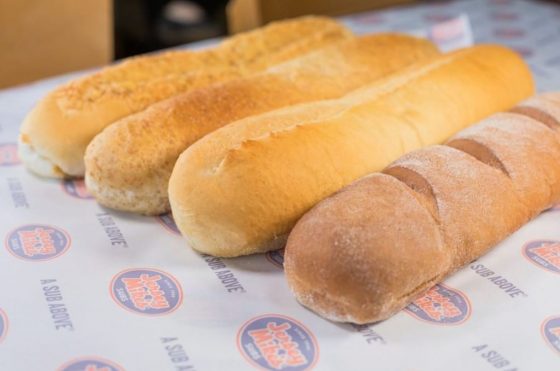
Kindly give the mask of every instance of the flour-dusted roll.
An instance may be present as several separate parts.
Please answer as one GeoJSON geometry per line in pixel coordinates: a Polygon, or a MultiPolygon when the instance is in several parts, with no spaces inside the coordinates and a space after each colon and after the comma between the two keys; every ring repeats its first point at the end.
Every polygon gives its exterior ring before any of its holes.
{"type": "Polygon", "coordinates": [[[95,137],[87,149],[85,159],[87,188],[101,204],[108,207],[150,215],[159,214],[169,211],[167,191],[169,178],[176,160],[186,148],[208,133],[236,120],[285,106],[315,100],[340,97],[351,90],[386,76],[415,62],[434,57],[439,54],[435,46],[429,41],[399,34],[380,34],[343,41],[274,67],[258,74],[186,93],[151,106],[146,110],[118,121],[95,137]]]}
{"type": "Polygon", "coordinates": [[[217,47],[201,51],[178,51],[155,55],[132,58],[86,77],[75,80],[56,89],[43,98],[26,118],[22,126],[19,141],[19,153],[26,166],[32,171],[43,176],[53,177],[84,176],[83,158],[86,147],[93,137],[114,121],[144,109],[154,103],[178,94],[215,83],[251,74],[340,40],[351,38],[351,33],[344,27],[331,19],[319,17],[305,17],[298,19],[277,22],[263,28],[230,38],[217,47]]]}
{"type": "Polygon", "coordinates": [[[509,49],[498,46],[482,45],[448,54],[420,64],[379,83],[366,87],[335,100],[327,100],[294,106],[238,121],[207,135],[184,152],[177,161],[170,180],[169,195],[172,211],[179,229],[195,249],[209,254],[228,257],[266,251],[283,246],[288,233],[298,219],[316,203],[365,174],[381,169],[406,152],[428,145],[442,142],[456,132],[495,112],[507,109],[533,93],[533,81],[529,70],[520,57],[509,49]]]}
{"type": "Polygon", "coordinates": [[[560,199],[560,93],[539,96],[523,103],[510,112],[495,114],[478,125],[462,131],[444,146],[434,146],[409,153],[386,168],[383,172],[364,177],[318,204],[297,223],[288,239],[284,265],[288,282],[297,299],[304,305],[330,320],[360,323],[374,322],[388,318],[445,277],[478,257],[539,213],[560,199]]]}

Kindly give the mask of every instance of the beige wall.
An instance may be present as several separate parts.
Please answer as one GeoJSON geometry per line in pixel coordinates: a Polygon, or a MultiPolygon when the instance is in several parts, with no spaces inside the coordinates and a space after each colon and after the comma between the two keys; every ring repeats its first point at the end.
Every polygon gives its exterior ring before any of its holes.
{"type": "Polygon", "coordinates": [[[105,64],[112,60],[112,0],[0,0],[0,88],[67,72],[105,64]]]}

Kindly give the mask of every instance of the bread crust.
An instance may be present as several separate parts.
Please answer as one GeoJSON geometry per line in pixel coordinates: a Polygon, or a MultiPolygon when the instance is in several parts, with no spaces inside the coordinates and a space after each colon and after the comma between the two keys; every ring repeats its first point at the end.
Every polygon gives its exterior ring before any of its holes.
{"type": "Polygon", "coordinates": [[[238,121],[207,135],[184,152],[176,163],[170,181],[169,194],[172,210],[179,229],[197,250],[217,256],[235,256],[266,251],[268,244],[278,236],[288,233],[298,219],[316,203],[362,176],[381,169],[404,153],[428,145],[442,142],[461,129],[497,111],[508,109],[533,93],[533,81],[528,68],[518,55],[504,47],[484,45],[462,50],[420,64],[379,83],[358,90],[339,99],[322,101],[294,106],[238,121]]]}
{"type": "MultiPolygon", "coordinates": [[[[390,317],[432,286],[481,255],[550,205],[560,200],[560,126],[552,127],[527,115],[518,113],[499,113],[459,133],[443,146],[433,146],[406,154],[379,173],[364,177],[319,203],[298,222],[289,236],[285,253],[285,270],[288,283],[299,302],[325,317],[335,321],[362,323],[376,322],[390,317]]],[[[537,97],[522,103],[519,107],[530,106],[559,120],[560,99],[554,104],[549,98],[537,97]]]]}
{"type": "Polygon", "coordinates": [[[150,215],[168,212],[170,208],[167,196],[168,181],[177,158],[187,148],[203,136],[233,121],[294,104],[323,99],[336,98],[354,89],[386,76],[415,62],[435,57],[439,54],[436,47],[429,41],[399,34],[380,34],[373,36],[366,36],[343,41],[274,67],[255,75],[214,85],[177,96],[153,105],[144,111],[120,120],[95,137],[87,149],[85,158],[86,170],[86,184],[99,203],[107,207],[150,215]]]}
{"type": "Polygon", "coordinates": [[[106,127],[118,119],[142,110],[152,104],[183,92],[254,73],[326,45],[352,37],[347,29],[333,20],[321,17],[304,17],[299,19],[277,22],[260,29],[232,37],[215,48],[201,51],[177,51],[148,56],[131,58],[93,74],[70,82],[57,88],[40,101],[23,122],[19,141],[27,149],[20,151],[22,159],[29,169],[42,175],[54,177],[80,177],[84,175],[83,157],[86,147],[92,139],[106,127]],[[44,164],[51,162],[51,169],[45,168],[44,164]]]}

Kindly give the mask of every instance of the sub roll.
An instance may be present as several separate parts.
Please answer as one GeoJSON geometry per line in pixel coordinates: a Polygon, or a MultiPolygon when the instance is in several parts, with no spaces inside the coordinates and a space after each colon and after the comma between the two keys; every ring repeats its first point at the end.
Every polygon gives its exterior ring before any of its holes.
{"type": "Polygon", "coordinates": [[[436,46],[427,40],[399,34],[380,34],[349,39],[270,68],[261,73],[185,93],[153,105],[143,111],[118,121],[96,136],[87,149],[85,157],[86,172],[85,181],[88,189],[102,205],[121,210],[156,216],[170,210],[167,192],[169,178],[176,160],[183,151],[203,136],[233,121],[282,107],[309,101],[339,97],[359,87],[377,80],[421,60],[425,60],[439,55],[436,46]]]}
{"type": "Polygon", "coordinates": [[[350,31],[333,20],[322,17],[304,17],[297,19],[276,22],[263,28],[232,37],[214,48],[201,51],[177,51],[131,58],[90,75],[70,82],[59,87],[44,97],[26,117],[20,130],[18,152],[27,168],[37,174],[48,177],[82,177],[85,171],[83,157],[88,143],[107,126],[119,119],[142,110],[152,104],[183,92],[255,73],[308,52],[342,40],[352,38],[350,31]]]}
{"type": "Polygon", "coordinates": [[[549,93],[526,101],[509,112],[495,114],[473,127],[464,130],[443,145],[433,146],[406,154],[379,173],[366,176],[319,203],[296,224],[287,242],[284,267],[289,285],[298,301],[322,316],[335,321],[365,323],[383,320],[393,315],[434,285],[466,264],[479,257],[542,211],[560,200],[560,93],[549,93]]]}
{"type": "Polygon", "coordinates": [[[209,134],[187,149],[178,159],[169,182],[169,198],[176,224],[194,249],[212,255],[230,257],[277,249],[285,244],[287,235],[298,219],[318,202],[364,175],[382,169],[403,154],[421,147],[442,142],[460,130],[493,113],[510,108],[533,93],[533,81],[528,67],[516,53],[502,46],[481,45],[451,53],[418,64],[383,81],[367,86],[338,99],[321,101],[293,106],[238,121],[209,134]]]}

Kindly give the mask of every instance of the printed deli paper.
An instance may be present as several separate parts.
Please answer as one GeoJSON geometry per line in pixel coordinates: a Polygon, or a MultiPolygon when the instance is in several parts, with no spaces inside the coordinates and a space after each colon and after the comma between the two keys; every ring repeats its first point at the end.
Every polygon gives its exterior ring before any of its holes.
{"type": "MultiPolygon", "coordinates": [[[[283,251],[228,260],[194,253],[181,238],[170,216],[148,217],[129,215],[100,207],[88,194],[82,181],[60,181],[40,179],[27,172],[18,160],[16,148],[17,132],[25,113],[50,89],[73,76],[69,75],[0,92],[0,235],[4,244],[0,249],[0,370],[114,371],[155,370],[394,370],[398,371],[471,370],[560,370],[560,206],[545,212],[479,260],[472,263],[385,322],[364,326],[331,323],[297,304],[287,288],[282,269],[283,251]]],[[[358,33],[397,30],[426,29],[426,34],[447,50],[481,41],[505,43],[523,53],[533,69],[540,89],[560,89],[560,14],[554,5],[534,2],[473,0],[439,3],[360,14],[341,19],[358,33]],[[466,14],[474,27],[471,35],[466,14]]]]}

